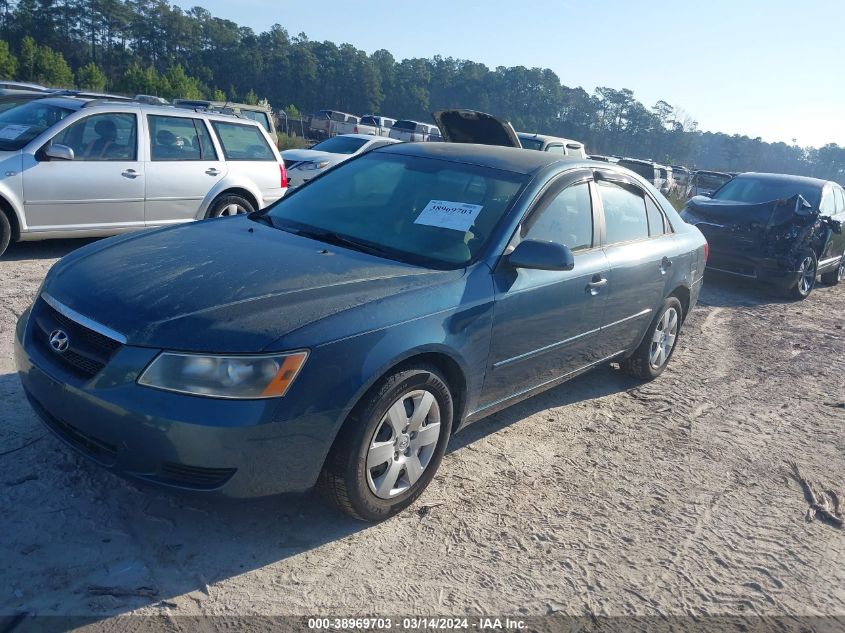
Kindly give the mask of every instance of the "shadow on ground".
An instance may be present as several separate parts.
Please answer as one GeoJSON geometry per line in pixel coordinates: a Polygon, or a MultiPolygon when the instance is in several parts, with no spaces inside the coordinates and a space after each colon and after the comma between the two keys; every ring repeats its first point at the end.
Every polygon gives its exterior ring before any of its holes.
{"type": "MultiPolygon", "coordinates": [[[[42,426],[27,403],[14,374],[0,375],[0,424],[12,431],[0,435],[0,505],[15,509],[0,549],[0,558],[8,563],[0,573],[0,587],[11,587],[12,600],[0,594],[0,616],[24,613],[93,616],[96,620],[150,605],[174,606],[173,600],[202,602],[210,597],[214,582],[301,555],[330,542],[350,538],[360,531],[379,528],[347,518],[314,495],[243,502],[222,502],[140,488],[106,472],[60,442],[42,426]],[[103,589],[137,595],[98,595],[103,589]]],[[[448,452],[453,453],[534,413],[628,389],[639,383],[606,366],[475,423],[454,437],[448,452]]],[[[425,496],[413,507],[390,521],[418,523],[426,509],[425,496]]],[[[290,578],[279,568],[280,591],[286,583],[303,580],[290,578]]],[[[441,476],[449,470],[448,458],[441,468],[441,476]]]]}
{"type": "Polygon", "coordinates": [[[18,261],[31,260],[58,259],[81,247],[96,241],[95,237],[85,239],[64,239],[11,243],[2,257],[3,261],[18,261]]]}
{"type": "MultiPolygon", "coordinates": [[[[779,288],[750,279],[712,272],[707,272],[699,301],[701,306],[726,307],[752,307],[764,305],[791,303],[795,301],[779,288]]],[[[825,286],[818,284],[815,291],[823,290],[825,286]]]]}

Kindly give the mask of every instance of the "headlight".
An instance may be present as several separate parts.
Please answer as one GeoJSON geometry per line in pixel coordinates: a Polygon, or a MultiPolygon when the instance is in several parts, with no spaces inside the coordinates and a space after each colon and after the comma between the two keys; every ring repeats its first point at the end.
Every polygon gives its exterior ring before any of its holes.
{"type": "Polygon", "coordinates": [[[306,350],[283,354],[244,356],[214,356],[163,352],[150,363],[137,381],[140,385],[182,393],[228,399],[253,399],[283,397],[309,356],[306,350]]]}
{"type": "Polygon", "coordinates": [[[310,161],[302,163],[295,168],[305,170],[319,170],[324,168],[329,165],[329,161],[310,161]]]}

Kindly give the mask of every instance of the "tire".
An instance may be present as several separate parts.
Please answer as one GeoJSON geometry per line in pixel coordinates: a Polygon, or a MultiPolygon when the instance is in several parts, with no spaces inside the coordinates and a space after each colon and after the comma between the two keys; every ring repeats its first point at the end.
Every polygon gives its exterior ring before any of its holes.
{"type": "Polygon", "coordinates": [[[2,256],[6,250],[11,240],[11,226],[8,218],[4,211],[0,211],[0,256],[2,256]]]}
{"type": "Polygon", "coordinates": [[[253,204],[248,200],[242,196],[235,194],[223,194],[214,200],[211,204],[206,214],[206,218],[226,217],[240,214],[249,213],[255,210],[253,204]]]}
{"type": "Polygon", "coordinates": [[[789,296],[796,300],[804,300],[811,294],[816,282],[817,264],[817,259],[815,253],[809,249],[802,252],[798,258],[798,269],[800,273],[799,279],[793,286],[788,289],[789,296]]]}
{"type": "Polygon", "coordinates": [[[821,275],[821,281],[827,285],[835,286],[845,279],[845,255],[844,253],[840,259],[838,267],[834,270],[828,273],[821,275]]]}
{"type": "Polygon", "coordinates": [[[655,379],[664,371],[676,347],[683,320],[683,311],[679,300],[674,295],[666,298],[647,330],[642,342],[634,353],[628,358],[621,362],[621,369],[631,375],[646,381],[655,379]]]}
{"type": "Polygon", "coordinates": [[[369,522],[382,521],[404,510],[418,498],[430,482],[442,460],[452,430],[454,401],[448,384],[437,369],[427,364],[399,369],[380,381],[355,408],[344,424],[331,449],[316,486],[324,498],[352,517],[369,522]],[[414,412],[422,411],[425,407],[426,418],[414,419],[414,412]],[[414,426],[424,431],[407,430],[414,426]]]}

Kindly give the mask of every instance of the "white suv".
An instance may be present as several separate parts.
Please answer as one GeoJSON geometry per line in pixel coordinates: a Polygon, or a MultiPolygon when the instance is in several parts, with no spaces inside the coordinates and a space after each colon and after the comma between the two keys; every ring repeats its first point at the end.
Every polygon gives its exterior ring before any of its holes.
{"type": "Polygon", "coordinates": [[[234,116],[137,103],[49,96],[42,99],[29,100],[0,113],[0,255],[12,239],[25,241],[55,238],[105,236],[144,228],[253,211],[281,198],[287,189],[287,174],[277,149],[259,123],[234,116]]]}

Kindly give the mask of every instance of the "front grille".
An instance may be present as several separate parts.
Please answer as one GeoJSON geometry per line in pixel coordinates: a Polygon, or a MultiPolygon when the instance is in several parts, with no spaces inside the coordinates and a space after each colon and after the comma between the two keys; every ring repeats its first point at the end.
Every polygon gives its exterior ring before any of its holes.
{"type": "Polygon", "coordinates": [[[34,306],[31,318],[37,326],[32,333],[36,343],[45,353],[74,374],[86,378],[90,378],[100,373],[113,356],[123,346],[120,342],[93,330],[75,321],[51,306],[43,298],[39,298],[34,306]],[[68,349],[60,353],[53,349],[49,342],[51,333],[60,329],[67,334],[69,342],[68,349]]]}
{"type": "Polygon", "coordinates": [[[220,487],[233,476],[236,470],[235,468],[205,468],[169,462],[163,462],[160,467],[157,479],[163,483],[198,489],[210,489],[220,487]]]}
{"type": "Polygon", "coordinates": [[[84,432],[72,425],[52,415],[30,396],[30,403],[39,414],[44,423],[58,435],[64,439],[70,444],[93,459],[105,465],[113,464],[117,455],[117,446],[99,439],[84,432]]]}

